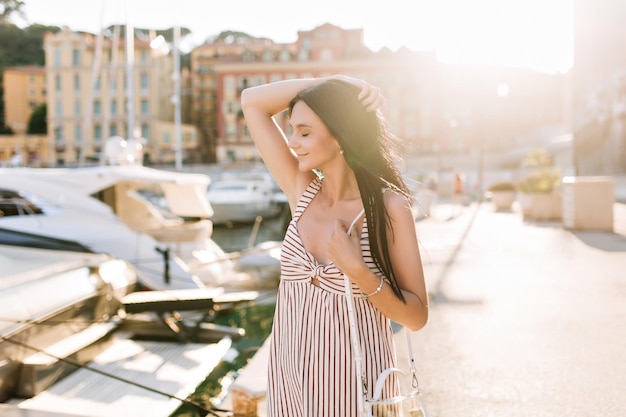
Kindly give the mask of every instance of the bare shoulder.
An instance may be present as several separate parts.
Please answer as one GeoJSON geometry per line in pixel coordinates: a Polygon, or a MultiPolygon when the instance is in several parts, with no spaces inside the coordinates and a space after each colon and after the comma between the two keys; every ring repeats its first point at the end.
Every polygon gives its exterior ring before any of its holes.
{"type": "Polygon", "coordinates": [[[384,202],[386,207],[388,211],[394,219],[398,216],[402,217],[406,214],[403,213],[411,213],[411,202],[409,198],[401,193],[393,190],[387,189],[384,193],[384,202]]]}
{"type": "Polygon", "coordinates": [[[391,224],[388,225],[392,238],[393,246],[403,248],[395,253],[413,253],[417,250],[416,229],[410,198],[398,192],[389,190],[384,193],[384,200],[387,211],[391,219],[391,224]]]}
{"type": "Polygon", "coordinates": [[[299,172],[295,175],[294,182],[294,186],[289,190],[283,190],[288,200],[290,207],[294,210],[300,198],[304,193],[311,183],[317,178],[316,174],[312,171],[308,172],[299,172]]]}

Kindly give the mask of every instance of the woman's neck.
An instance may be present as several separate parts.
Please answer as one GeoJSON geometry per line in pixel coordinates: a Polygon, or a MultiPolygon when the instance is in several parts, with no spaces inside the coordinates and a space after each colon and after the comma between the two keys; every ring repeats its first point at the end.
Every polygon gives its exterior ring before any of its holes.
{"type": "Polygon", "coordinates": [[[361,198],[356,178],[351,170],[343,173],[335,173],[335,175],[328,175],[325,171],[320,192],[325,202],[325,204],[331,207],[338,203],[345,202],[350,202],[361,198]]]}

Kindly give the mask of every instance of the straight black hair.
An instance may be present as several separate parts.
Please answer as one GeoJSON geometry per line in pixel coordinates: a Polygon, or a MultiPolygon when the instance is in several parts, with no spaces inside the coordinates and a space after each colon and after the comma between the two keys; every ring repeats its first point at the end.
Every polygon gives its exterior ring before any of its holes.
{"type": "Polygon", "coordinates": [[[338,80],[327,80],[299,92],[291,101],[288,108],[289,117],[294,105],[300,101],[304,102],[322,121],[339,144],[347,163],[355,174],[365,211],[372,257],[377,267],[388,279],[395,294],[404,301],[403,296],[394,273],[389,253],[387,230],[391,225],[392,220],[384,204],[384,191],[391,190],[401,194],[411,201],[410,193],[396,165],[400,148],[400,140],[390,133],[381,112],[367,111],[358,98],[359,88],[348,83],[338,80]]]}

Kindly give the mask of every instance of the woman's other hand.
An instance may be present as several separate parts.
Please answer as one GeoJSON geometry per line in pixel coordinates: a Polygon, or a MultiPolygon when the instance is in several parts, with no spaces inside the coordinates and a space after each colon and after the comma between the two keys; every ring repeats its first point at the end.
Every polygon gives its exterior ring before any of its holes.
{"type": "Polygon", "coordinates": [[[347,232],[348,226],[344,221],[336,220],[334,225],[334,229],[329,241],[327,252],[329,258],[339,270],[345,273],[349,276],[355,276],[355,272],[367,267],[362,256],[360,244],[360,233],[354,228],[349,236],[347,232]]]}
{"type": "Polygon", "coordinates": [[[360,92],[358,98],[365,107],[367,111],[372,111],[374,112],[382,108],[385,102],[385,99],[380,89],[380,88],[374,86],[361,79],[356,78],[344,75],[337,75],[332,77],[333,78],[349,83],[359,88],[360,92]]]}

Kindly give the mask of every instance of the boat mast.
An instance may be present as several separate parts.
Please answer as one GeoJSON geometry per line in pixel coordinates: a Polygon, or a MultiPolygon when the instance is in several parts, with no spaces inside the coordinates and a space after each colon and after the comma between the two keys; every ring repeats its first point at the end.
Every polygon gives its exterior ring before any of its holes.
{"type": "Polygon", "coordinates": [[[181,87],[180,64],[180,55],[179,46],[181,28],[179,24],[174,26],[173,40],[174,44],[173,50],[174,68],[173,80],[174,78],[174,96],[171,98],[174,105],[175,139],[175,167],[178,171],[182,169],[182,149],[181,116],[181,87]]]}
{"type": "Polygon", "coordinates": [[[128,2],[126,2],[126,32],[125,36],[126,44],[126,81],[127,93],[127,140],[133,139],[135,138],[134,127],[135,118],[134,103],[134,76],[133,72],[134,64],[134,28],[130,18],[129,17],[129,11],[128,2]]]}
{"type": "Polygon", "coordinates": [[[81,127],[82,135],[80,145],[80,152],[78,160],[78,166],[82,166],[86,163],[87,138],[91,138],[92,145],[95,139],[92,135],[94,131],[93,126],[93,102],[101,68],[103,50],[104,22],[103,24],[104,8],[104,3],[103,1],[100,16],[100,27],[96,38],[96,42],[94,48],[94,58],[90,75],[90,87],[85,109],[85,116],[81,127]]]}

